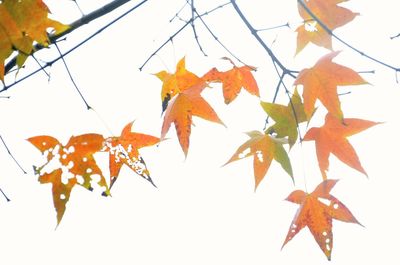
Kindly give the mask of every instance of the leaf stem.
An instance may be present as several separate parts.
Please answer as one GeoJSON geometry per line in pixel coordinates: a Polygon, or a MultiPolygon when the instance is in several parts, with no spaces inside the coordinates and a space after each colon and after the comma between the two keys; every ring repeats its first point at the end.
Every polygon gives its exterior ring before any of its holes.
{"type": "Polygon", "coordinates": [[[76,90],[86,106],[86,107],[88,110],[92,109],[83,95],[76,83],[70,71],[68,66],[60,49],[59,48],[57,43],[54,43],[55,46],[59,53],[61,57],[61,59],[64,65],[70,79],[76,90]]]}

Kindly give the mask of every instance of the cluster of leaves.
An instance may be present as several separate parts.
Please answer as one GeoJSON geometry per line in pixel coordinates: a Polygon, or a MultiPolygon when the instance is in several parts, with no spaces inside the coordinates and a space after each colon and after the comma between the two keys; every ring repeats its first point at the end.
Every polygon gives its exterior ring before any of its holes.
{"type": "Polygon", "coordinates": [[[122,131],[120,136],[116,137],[115,136],[105,138],[99,134],[90,133],[71,137],[66,145],[62,145],[57,139],[51,136],[42,135],[26,139],[43,153],[47,160],[41,167],[35,167],[35,173],[39,175],[39,179],[40,183],[52,183],[53,200],[57,215],[57,223],[59,224],[65,212],[67,203],[69,199],[72,189],[77,185],[92,191],[92,186],[97,184],[103,190],[102,194],[106,196],[110,195],[110,189],[117,179],[123,165],[127,166],[136,173],[154,185],[149,172],[144,161],[139,152],[140,148],[157,144],[160,138],[144,134],[132,132],[132,123],[128,123],[122,131]],[[110,173],[109,186],[101,170],[95,160],[94,155],[99,152],[107,152],[109,156],[109,169],[110,173]]]}
{"type": "MultiPolygon", "coordinates": [[[[283,245],[287,244],[301,229],[307,226],[327,258],[330,259],[333,245],[332,219],[360,224],[346,206],[329,193],[337,181],[328,178],[329,156],[333,154],[344,163],[366,175],[356,152],[347,138],[377,124],[371,121],[344,117],[337,91],[339,86],[362,85],[367,83],[359,74],[350,68],[334,63],[333,60],[340,52],[332,51],[318,59],[313,67],[300,71],[293,84],[293,91],[286,105],[260,101],[260,106],[275,123],[262,131],[252,131],[247,133],[250,139],[241,145],[225,165],[243,158],[252,156],[256,189],[267,173],[273,160],[277,161],[286,173],[295,181],[289,155],[292,147],[297,143],[303,141],[314,141],[322,180],[312,193],[297,190],[292,192],[286,200],[300,205],[291,225],[283,245]],[[324,126],[309,128],[303,138],[299,141],[300,123],[309,123],[315,111],[327,110],[324,126]],[[316,109],[317,99],[325,107],[316,109]]],[[[248,65],[237,66],[228,58],[232,65],[231,70],[223,71],[213,68],[200,77],[186,69],[184,57],[177,64],[175,74],[164,71],[154,74],[162,81],[161,100],[164,117],[160,138],[132,132],[132,123],[129,123],[118,137],[105,137],[99,134],[91,133],[71,137],[65,146],[55,138],[43,135],[27,139],[43,153],[47,161],[39,167],[35,167],[35,173],[39,175],[39,183],[51,183],[58,225],[64,214],[72,189],[78,185],[89,190],[98,185],[105,196],[110,195],[110,190],[117,179],[121,168],[124,164],[154,185],[144,161],[139,152],[140,148],[156,144],[164,140],[173,122],[182,151],[187,156],[189,148],[192,120],[193,116],[224,125],[214,110],[201,95],[204,89],[222,87],[225,104],[229,104],[236,99],[242,89],[255,96],[260,98],[260,91],[253,74],[256,68],[248,65]],[[109,181],[105,177],[94,157],[99,152],[109,153],[109,181]]],[[[52,28],[59,33],[69,27],[47,18],[49,12],[42,0],[25,0],[21,1],[3,0],[0,4],[0,80],[4,79],[4,62],[14,51],[18,51],[18,67],[22,66],[28,55],[32,53],[33,43],[48,44],[47,29],[52,28]]],[[[346,24],[355,18],[357,14],[338,5],[346,0],[310,0],[306,2],[308,10],[299,4],[299,12],[304,22],[297,30],[297,47],[296,54],[300,52],[310,43],[332,50],[332,42],[331,31],[346,24]],[[313,19],[309,11],[326,23],[322,25],[313,19]]]]}
{"type": "MultiPolygon", "coordinates": [[[[354,149],[346,138],[377,124],[376,122],[352,118],[344,118],[337,91],[338,86],[367,84],[360,75],[351,69],[331,61],[339,52],[331,52],[319,59],[312,68],[301,70],[294,83],[295,88],[287,106],[274,103],[260,101],[260,105],[275,122],[263,132],[253,131],[246,133],[251,138],[240,146],[226,164],[248,157],[253,156],[255,184],[255,189],[265,176],[273,160],[277,161],[293,180],[293,173],[288,152],[284,147],[287,143],[289,149],[298,141],[299,123],[309,122],[316,110],[315,106],[317,98],[324,105],[327,111],[324,125],[318,128],[313,127],[308,130],[302,140],[307,141],[315,141],[316,152],[323,181],[310,195],[300,190],[294,191],[287,200],[301,205],[293,221],[284,245],[294,237],[301,229],[307,225],[324,253],[330,259],[332,247],[332,218],[348,222],[359,223],[344,205],[329,193],[336,181],[328,180],[327,174],[329,163],[329,155],[333,154],[344,163],[366,175],[364,170],[354,149]],[[302,99],[296,89],[301,85],[303,92],[302,99]],[[319,197],[330,201],[327,205],[319,201],[319,197]]],[[[215,83],[222,83],[224,99],[226,104],[232,102],[243,88],[252,94],[259,97],[259,89],[251,71],[256,69],[250,66],[237,67],[233,63],[233,68],[225,72],[221,72],[214,68],[201,77],[196,76],[185,68],[184,58],[178,63],[175,74],[163,72],[155,74],[163,81],[162,92],[162,106],[166,110],[161,135],[162,140],[173,122],[175,124],[177,135],[183,151],[187,156],[192,120],[192,115],[214,122],[223,124],[215,112],[201,96],[203,89],[215,83]]]]}
{"type": "MultiPolygon", "coordinates": [[[[318,128],[310,128],[302,140],[315,142],[316,152],[323,182],[309,195],[299,189],[290,194],[287,200],[301,205],[291,225],[283,246],[288,243],[303,227],[308,226],[318,244],[328,259],[330,259],[333,243],[332,218],[347,222],[359,223],[344,204],[329,193],[337,181],[328,179],[329,155],[333,154],[344,163],[366,175],[367,174],[360,162],[357,153],[346,138],[378,124],[375,122],[353,118],[344,118],[337,90],[339,86],[362,85],[368,83],[353,69],[332,62],[339,52],[333,51],[321,57],[312,68],[301,70],[294,82],[294,91],[287,105],[260,101],[262,109],[276,122],[263,132],[257,131],[247,132],[250,139],[240,146],[226,164],[251,156],[253,156],[255,184],[255,189],[265,176],[273,160],[277,161],[293,180],[293,174],[288,152],[284,147],[287,143],[289,149],[297,142],[301,123],[310,121],[316,110],[316,100],[320,101],[327,111],[324,125],[318,128]],[[297,88],[302,89],[302,98],[299,94],[297,88]],[[328,201],[325,205],[321,199],[328,201]]],[[[228,104],[236,98],[242,88],[259,97],[259,90],[252,73],[255,68],[247,65],[240,67],[235,66],[227,72],[221,72],[214,68],[200,78],[185,69],[183,58],[178,65],[175,74],[169,74],[163,71],[156,75],[163,81],[162,97],[163,107],[166,111],[161,137],[165,136],[172,122],[175,123],[178,138],[185,155],[188,153],[191,120],[192,114],[214,122],[222,123],[216,114],[200,95],[206,86],[216,82],[221,82],[225,103],[228,104]]],[[[297,53],[301,52],[309,42],[332,50],[332,34],[321,27],[300,4],[299,12],[304,22],[297,30],[297,53]]],[[[332,30],[344,25],[354,19],[357,14],[338,5],[341,1],[332,1],[311,0],[306,3],[310,11],[323,21],[327,22],[326,26],[332,30]]]]}

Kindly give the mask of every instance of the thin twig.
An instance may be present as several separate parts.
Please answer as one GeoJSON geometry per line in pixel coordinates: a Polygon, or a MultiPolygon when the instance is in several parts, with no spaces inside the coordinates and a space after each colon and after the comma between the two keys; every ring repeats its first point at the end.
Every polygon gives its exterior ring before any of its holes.
{"type": "Polygon", "coordinates": [[[203,54],[204,56],[208,56],[207,55],[204,51],[199,41],[198,36],[195,25],[194,21],[195,19],[195,13],[197,13],[197,12],[194,5],[194,0],[190,0],[191,2],[191,16],[192,16],[190,20],[192,29],[194,36],[196,42],[200,50],[203,54]]]}
{"type": "Polygon", "coordinates": [[[164,47],[167,43],[171,41],[171,43],[174,37],[175,37],[184,29],[190,24],[190,21],[188,21],[179,29],[172,35],[160,46],[151,54],[139,68],[140,71],[142,71],[142,70],[147,63],[164,47]]]}
{"type": "Polygon", "coordinates": [[[50,77],[49,73],[45,70],[37,59],[34,55],[35,54],[32,54],[32,58],[34,59],[41,69],[45,74],[46,75],[49,80],[50,78],[50,77]]]}
{"type": "MultiPolygon", "coordinates": [[[[90,40],[109,27],[124,17],[132,12],[143,4],[149,0],[144,0],[128,10],[122,14],[118,17],[107,24],[79,43],[60,56],[57,57],[51,61],[46,63],[43,67],[44,68],[51,66],[56,62],[60,60],[64,57],[71,53],[90,40]]],[[[4,86],[0,91],[0,93],[6,91],[17,84],[25,80],[34,75],[40,71],[41,71],[41,68],[39,68],[11,84],[7,86],[4,86]]]]}
{"type": "Polygon", "coordinates": [[[55,46],[59,53],[61,57],[61,59],[64,65],[70,79],[76,90],[86,106],[86,107],[89,111],[91,108],[90,106],[83,95],[76,83],[70,71],[68,66],[60,49],[59,48],[57,43],[54,43],[55,46]]]}
{"type": "Polygon", "coordinates": [[[9,148],[5,142],[2,136],[0,134],[0,139],[6,149],[8,153],[17,165],[22,171],[25,175],[27,173],[19,163],[11,152],[9,148]]]}
{"type": "Polygon", "coordinates": [[[229,49],[228,49],[226,45],[222,43],[219,39],[214,33],[208,25],[203,19],[201,15],[200,17],[196,10],[196,13],[200,20],[203,24],[209,33],[211,34],[215,41],[217,41],[223,49],[224,49],[233,57],[242,64],[247,65],[246,63],[245,63],[241,60],[229,49]]]}
{"type": "MultiPolygon", "coordinates": [[[[279,81],[276,87],[272,102],[273,103],[275,103],[278,93],[280,89],[280,87],[283,81],[283,79],[285,75],[285,73],[281,74],[283,75],[280,75],[279,81]]],[[[269,120],[270,116],[268,115],[265,122],[264,129],[265,130],[267,125],[269,122],[269,120]]]]}
{"type": "Polygon", "coordinates": [[[400,67],[396,67],[373,57],[363,52],[359,49],[351,45],[350,44],[333,33],[331,29],[327,27],[327,25],[310,10],[306,5],[303,0],[297,0],[297,1],[301,6],[318,24],[329,34],[337,40],[352,50],[369,59],[377,63],[393,70],[396,72],[400,72],[400,67]]]}
{"type": "Polygon", "coordinates": [[[397,34],[397,35],[390,37],[390,39],[394,39],[400,37],[400,33],[397,34]]]}
{"type": "Polygon", "coordinates": [[[286,27],[290,28],[289,23],[288,21],[286,24],[284,24],[276,26],[264,28],[259,29],[255,30],[258,32],[263,31],[267,31],[280,28],[285,27],[286,27]]]}
{"type": "Polygon", "coordinates": [[[358,71],[357,73],[362,74],[375,74],[375,70],[366,70],[362,71],[358,71]]]}
{"type": "Polygon", "coordinates": [[[7,201],[8,203],[10,200],[6,195],[0,187],[0,191],[7,201]]]}
{"type": "Polygon", "coordinates": [[[179,11],[175,13],[174,17],[172,17],[169,21],[170,23],[174,21],[173,20],[176,18],[179,18],[179,15],[182,11],[188,4],[187,0],[186,2],[185,0],[185,4],[178,10],[179,11]]]}
{"type": "MultiPolygon", "coordinates": [[[[300,143],[303,141],[302,136],[299,125],[299,122],[296,111],[295,110],[292,100],[290,96],[290,93],[286,85],[283,81],[283,76],[288,73],[284,72],[282,74],[282,81],[281,83],[285,90],[285,92],[288,97],[291,108],[293,112],[293,116],[294,116],[298,133],[300,141],[300,143]]],[[[278,71],[276,64],[278,63],[274,62],[273,65],[277,72],[279,72],[278,71]]]]}
{"type": "MultiPolygon", "coordinates": [[[[170,42],[172,42],[175,37],[191,23],[191,20],[187,21],[186,21],[184,25],[180,28],[166,40],[151,54],[139,68],[140,71],[143,71],[142,70],[147,63],[167,44],[170,42]]],[[[196,20],[196,19],[209,14],[226,5],[230,3],[226,3],[224,4],[219,6],[215,8],[205,12],[199,15],[195,9],[195,13],[198,15],[192,20],[196,20]]]]}
{"type": "Polygon", "coordinates": [[[75,4],[82,16],[84,16],[85,15],[81,8],[80,7],[76,0],[72,0],[75,4]]]}

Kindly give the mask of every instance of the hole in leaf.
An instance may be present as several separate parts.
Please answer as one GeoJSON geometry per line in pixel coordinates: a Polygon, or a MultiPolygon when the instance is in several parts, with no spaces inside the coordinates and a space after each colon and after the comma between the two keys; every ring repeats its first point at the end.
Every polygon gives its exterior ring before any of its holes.
{"type": "Polygon", "coordinates": [[[76,178],[78,183],[82,185],[84,182],[84,178],[81,176],[79,174],[76,178]]]}
{"type": "Polygon", "coordinates": [[[246,155],[250,153],[251,149],[250,151],[250,148],[248,148],[243,151],[243,152],[238,155],[239,158],[243,158],[247,156],[246,155]]]}
{"type": "Polygon", "coordinates": [[[316,26],[317,26],[317,22],[315,21],[312,21],[305,23],[305,30],[309,32],[317,32],[318,30],[316,26]]]}
{"type": "Polygon", "coordinates": [[[331,202],[330,200],[322,198],[318,198],[318,201],[322,203],[327,206],[329,206],[331,202]]]}
{"type": "Polygon", "coordinates": [[[74,162],[73,161],[69,161],[68,165],[67,166],[68,169],[72,169],[74,165],[74,162]]]}
{"type": "Polygon", "coordinates": [[[261,162],[265,161],[264,160],[264,159],[263,155],[261,151],[257,151],[256,154],[257,159],[261,162]]]}

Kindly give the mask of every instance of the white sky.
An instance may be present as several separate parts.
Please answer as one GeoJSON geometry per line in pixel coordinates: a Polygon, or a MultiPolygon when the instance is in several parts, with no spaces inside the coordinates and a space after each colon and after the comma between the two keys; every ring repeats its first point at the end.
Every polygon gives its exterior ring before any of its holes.
{"type": "MultiPolygon", "coordinates": [[[[258,99],[244,92],[229,106],[224,105],[221,91],[217,86],[202,94],[214,108],[228,128],[195,118],[188,158],[184,158],[173,128],[167,136],[171,139],[155,147],[140,150],[159,189],[153,187],[127,168],[123,168],[119,179],[113,189],[113,198],[105,198],[78,187],[74,189],[61,224],[55,231],[56,220],[51,194],[51,185],[40,185],[32,172],[32,166],[41,164],[40,152],[23,139],[42,134],[51,135],[66,143],[70,136],[91,132],[111,135],[104,124],[93,112],[86,110],[60,62],[50,68],[51,80],[41,73],[6,92],[12,99],[1,99],[0,133],[29,174],[22,175],[5,151],[0,152],[2,164],[0,186],[13,201],[0,203],[0,260],[4,264],[236,264],[329,264],[306,228],[281,250],[281,246],[298,206],[283,200],[292,190],[304,188],[304,175],[310,191],[321,181],[313,142],[304,143],[303,148],[296,146],[290,153],[296,184],[295,188],[285,172],[274,162],[255,194],[252,162],[250,158],[221,167],[247,138],[242,132],[262,129],[266,115],[259,106],[258,99]]],[[[133,130],[159,136],[162,122],[160,96],[161,82],[151,74],[167,68],[173,72],[178,60],[185,55],[188,69],[200,76],[215,65],[221,69],[229,67],[221,58],[228,55],[211,37],[200,23],[196,23],[201,42],[209,57],[202,56],[194,40],[192,30],[188,28],[151,60],[141,73],[137,69],[155,49],[181,26],[183,21],[168,22],[186,1],[151,1],[107,30],[66,58],[70,68],[86,99],[116,136],[129,121],[136,120],[133,130]]],[[[341,92],[353,92],[341,98],[345,116],[386,122],[350,139],[369,175],[369,179],[331,157],[330,176],[341,180],[332,191],[353,213],[365,227],[334,221],[334,244],[331,264],[398,264],[399,211],[397,195],[400,179],[397,171],[400,125],[399,84],[396,84],[394,72],[370,62],[334,41],[334,49],[343,51],[335,61],[357,70],[375,70],[376,74],[363,75],[372,85],[341,88],[341,92]]],[[[400,5],[395,1],[353,1],[346,4],[361,15],[349,24],[335,32],[367,53],[395,65],[400,66],[400,38],[390,41],[389,37],[399,32],[398,13],[400,5]]],[[[312,66],[318,58],[327,53],[324,49],[311,46],[294,58],[296,34],[292,31],[300,20],[295,1],[244,1],[236,1],[256,28],[270,27],[290,22],[293,29],[284,28],[260,33],[266,42],[271,45],[279,58],[290,68],[297,69],[312,66]]],[[[228,6],[204,18],[220,40],[245,62],[259,68],[255,74],[263,100],[271,100],[278,80],[267,55],[236,16],[232,7],[228,6]]],[[[136,1],[74,32],[60,46],[64,51],[137,2],[136,1]]],[[[79,12],[71,1],[48,0],[54,16],[67,23],[79,17],[79,12]]],[[[79,1],[83,10],[88,13],[106,1],[79,1]]],[[[201,13],[215,6],[217,1],[201,1],[197,9],[201,13]]],[[[54,48],[37,55],[42,61],[58,55],[54,48]]],[[[107,172],[107,157],[99,155],[98,164],[107,172]]],[[[311,122],[311,126],[321,126],[323,112],[311,122]]],[[[36,66],[32,59],[26,70],[21,71],[21,76],[36,66]]],[[[280,103],[286,104],[287,100],[282,95],[280,103]]],[[[182,16],[190,15],[188,9],[182,16]]]]}

